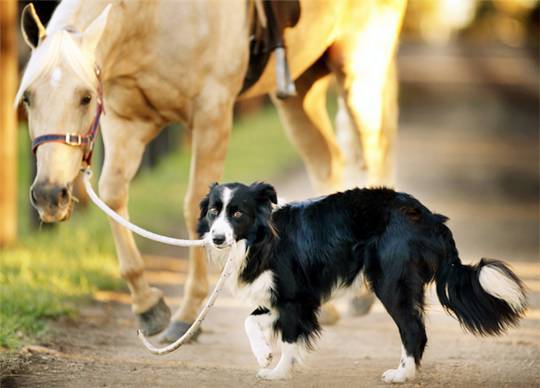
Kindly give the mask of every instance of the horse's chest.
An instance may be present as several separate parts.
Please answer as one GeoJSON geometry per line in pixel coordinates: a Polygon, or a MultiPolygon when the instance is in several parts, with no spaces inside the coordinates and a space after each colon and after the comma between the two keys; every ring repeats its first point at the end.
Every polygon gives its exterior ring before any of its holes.
{"type": "Polygon", "coordinates": [[[271,291],[274,283],[273,280],[273,272],[268,270],[259,275],[252,283],[245,283],[239,280],[238,276],[231,276],[231,280],[229,283],[229,289],[234,296],[247,303],[258,306],[270,306],[270,301],[271,291]]]}

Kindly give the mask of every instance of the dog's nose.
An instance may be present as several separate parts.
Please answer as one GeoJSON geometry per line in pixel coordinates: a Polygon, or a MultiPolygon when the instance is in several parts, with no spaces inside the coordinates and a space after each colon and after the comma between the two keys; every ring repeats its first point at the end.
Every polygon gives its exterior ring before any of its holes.
{"type": "Polygon", "coordinates": [[[223,235],[214,235],[213,238],[213,243],[216,245],[222,245],[225,241],[225,236],[223,235]]]}

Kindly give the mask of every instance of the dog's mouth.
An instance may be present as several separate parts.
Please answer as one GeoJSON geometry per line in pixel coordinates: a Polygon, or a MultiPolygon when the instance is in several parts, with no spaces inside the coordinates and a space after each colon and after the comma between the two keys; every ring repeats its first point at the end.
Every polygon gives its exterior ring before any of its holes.
{"type": "Polygon", "coordinates": [[[234,245],[235,241],[233,240],[228,241],[228,240],[223,241],[219,241],[211,240],[211,245],[215,248],[221,250],[232,247],[234,245]]]}
{"type": "Polygon", "coordinates": [[[233,244],[232,243],[224,242],[225,243],[215,244],[217,243],[212,243],[213,246],[218,249],[224,249],[229,247],[233,244]]]}
{"type": "Polygon", "coordinates": [[[219,236],[212,235],[211,233],[204,236],[206,243],[210,245],[214,248],[222,250],[223,249],[228,248],[234,245],[236,241],[235,241],[234,237],[230,236],[219,236]]]}

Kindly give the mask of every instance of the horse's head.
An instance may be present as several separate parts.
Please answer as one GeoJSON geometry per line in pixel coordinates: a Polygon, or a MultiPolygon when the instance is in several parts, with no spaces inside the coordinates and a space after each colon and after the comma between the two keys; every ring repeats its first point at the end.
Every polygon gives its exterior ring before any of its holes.
{"type": "MultiPolygon", "coordinates": [[[[23,102],[27,111],[30,137],[34,139],[40,136],[51,134],[66,134],[70,133],[82,135],[88,130],[96,113],[98,82],[95,71],[96,61],[96,48],[104,30],[110,8],[108,5],[103,12],[80,33],[68,27],[54,30],[50,25],[46,31],[31,4],[23,10],[21,25],[25,41],[32,49],[32,54],[23,75],[15,103],[23,102]]],[[[70,217],[72,206],[71,187],[81,168],[83,153],[83,148],[71,146],[65,142],[50,141],[41,144],[35,149],[37,161],[37,173],[30,190],[30,200],[44,222],[58,222],[70,217]]]]}

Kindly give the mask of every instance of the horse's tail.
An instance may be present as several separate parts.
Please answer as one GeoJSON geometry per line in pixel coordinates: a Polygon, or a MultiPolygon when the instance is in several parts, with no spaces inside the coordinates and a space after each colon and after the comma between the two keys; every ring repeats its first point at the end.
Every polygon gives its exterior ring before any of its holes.
{"type": "Polygon", "coordinates": [[[438,298],[445,309],[452,315],[456,317],[465,329],[474,334],[481,335],[498,335],[505,331],[508,327],[516,325],[519,319],[523,317],[526,307],[526,295],[523,283],[503,261],[483,259],[476,265],[465,265],[461,263],[451,232],[446,226],[442,224],[444,238],[448,257],[440,263],[440,267],[436,273],[436,285],[438,298]]]}

